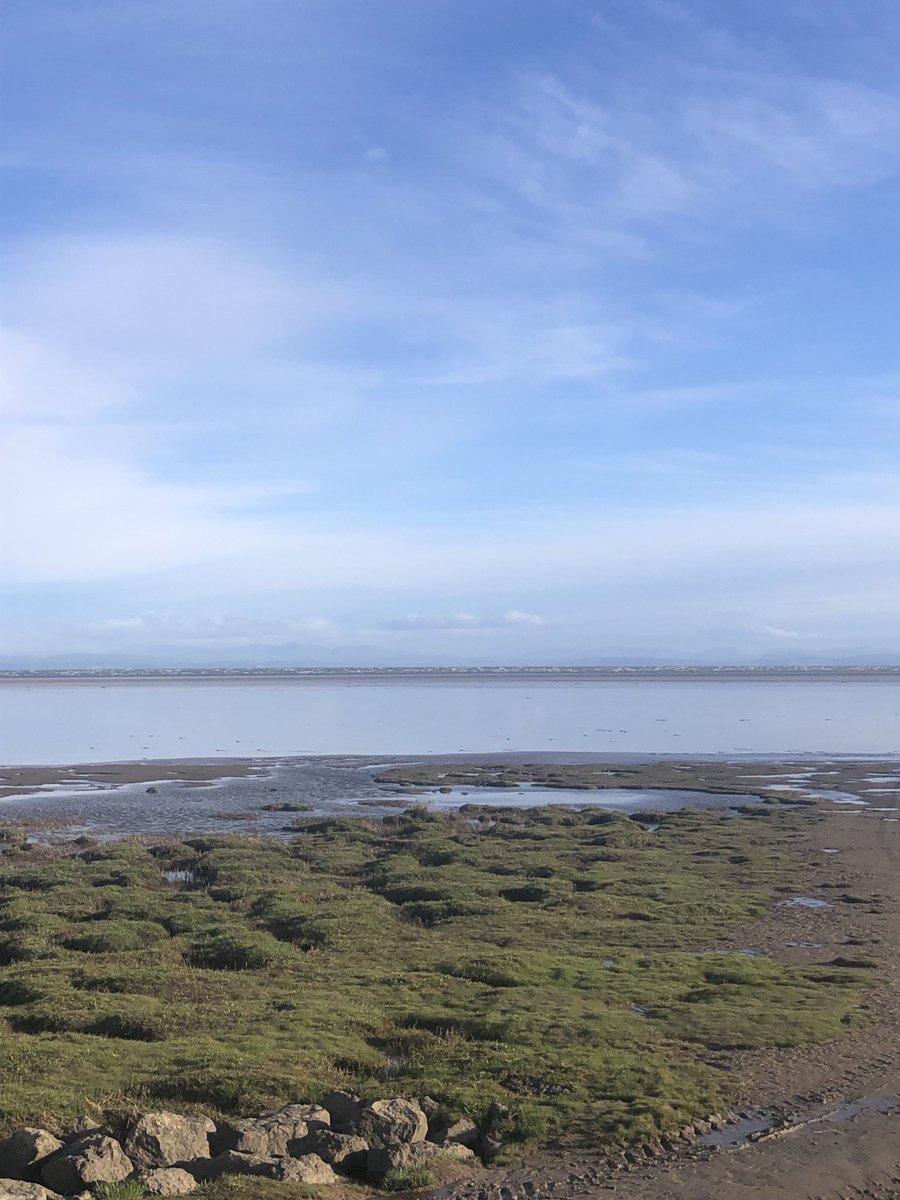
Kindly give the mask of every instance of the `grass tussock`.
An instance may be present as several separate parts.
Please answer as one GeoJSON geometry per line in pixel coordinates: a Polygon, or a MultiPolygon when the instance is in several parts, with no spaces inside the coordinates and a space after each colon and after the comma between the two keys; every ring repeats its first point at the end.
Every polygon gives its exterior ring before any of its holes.
{"type": "MultiPolygon", "coordinates": [[[[150,846],[135,842],[44,848],[7,836],[0,869],[0,1128],[92,1110],[111,1120],[137,1106],[200,1107],[210,1112],[249,1113],[289,1100],[318,1098],[336,1085],[365,1095],[429,1094],[450,1112],[480,1118],[495,1100],[512,1109],[511,1134],[521,1142],[550,1138],[563,1128],[592,1140],[640,1141],[721,1107],[728,1078],[705,1063],[709,1049],[789,1045],[832,1037],[856,1019],[857,960],[807,971],[737,954],[693,954],[760,913],[799,870],[790,855],[798,817],[772,808],[737,817],[687,811],[659,816],[655,834],[631,819],[591,810],[472,807],[457,817],[413,809],[378,822],[310,819],[289,843],[213,835],[150,846]]],[[[221,1182],[201,1194],[227,1198],[231,1184],[221,1182]]]]}

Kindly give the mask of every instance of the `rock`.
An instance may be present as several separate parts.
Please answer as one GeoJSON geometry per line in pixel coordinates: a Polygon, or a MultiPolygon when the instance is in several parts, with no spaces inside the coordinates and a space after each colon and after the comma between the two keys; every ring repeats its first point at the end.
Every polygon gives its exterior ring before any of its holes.
{"type": "Polygon", "coordinates": [[[495,1137],[483,1136],[481,1144],[481,1155],[482,1159],[486,1165],[491,1165],[497,1158],[503,1147],[503,1143],[501,1139],[495,1137]]]}
{"type": "Polygon", "coordinates": [[[64,1142],[71,1142],[90,1133],[100,1133],[108,1135],[109,1131],[97,1123],[96,1119],[85,1114],[81,1114],[70,1121],[64,1128],[62,1136],[64,1142]]]}
{"type": "Polygon", "coordinates": [[[314,1104],[291,1104],[275,1109],[263,1111],[258,1119],[262,1121],[277,1123],[285,1123],[303,1121],[312,1127],[330,1127],[330,1113],[325,1107],[314,1104]]]}
{"type": "Polygon", "coordinates": [[[374,1183],[379,1183],[391,1169],[414,1167],[433,1160],[442,1152],[432,1142],[424,1142],[378,1146],[369,1150],[367,1164],[367,1177],[374,1183]]]}
{"type": "Polygon", "coordinates": [[[698,1135],[705,1135],[711,1132],[712,1128],[708,1121],[698,1119],[693,1122],[693,1130],[698,1135]]]}
{"type": "Polygon", "coordinates": [[[485,1132],[490,1136],[494,1135],[509,1121],[511,1114],[511,1110],[506,1106],[497,1102],[493,1102],[489,1108],[485,1124],[485,1132]]]}
{"type": "Polygon", "coordinates": [[[278,1160],[275,1178],[285,1181],[313,1184],[333,1184],[339,1182],[339,1177],[328,1163],[324,1162],[317,1154],[307,1154],[297,1157],[288,1157],[278,1160]]]}
{"type": "Polygon", "coordinates": [[[191,1167],[197,1181],[214,1181],[225,1175],[247,1175],[274,1178],[279,1160],[274,1157],[243,1153],[232,1150],[227,1150],[210,1159],[197,1161],[191,1167]]]}
{"type": "Polygon", "coordinates": [[[452,1123],[446,1130],[441,1143],[442,1145],[457,1144],[472,1148],[476,1146],[480,1137],[480,1132],[475,1122],[467,1118],[462,1118],[452,1123]]]}
{"type": "Polygon", "coordinates": [[[39,1184],[15,1179],[0,1178],[0,1200],[60,1200],[57,1193],[51,1191],[39,1184]]]}
{"type": "Polygon", "coordinates": [[[233,1151],[243,1154],[262,1156],[268,1155],[270,1142],[270,1130],[253,1119],[236,1119],[217,1122],[216,1132],[213,1138],[213,1148],[217,1156],[227,1151],[233,1151]]]}
{"type": "Polygon", "coordinates": [[[446,1159],[458,1161],[471,1161],[475,1159],[476,1155],[474,1150],[460,1143],[446,1143],[438,1146],[439,1154],[446,1159]]]}
{"type": "Polygon", "coordinates": [[[330,1115],[332,1126],[337,1129],[342,1126],[349,1124],[358,1112],[362,1104],[361,1098],[353,1093],[341,1091],[334,1091],[326,1095],[322,1102],[324,1107],[330,1115]]]}
{"type": "Polygon", "coordinates": [[[216,1132],[215,1124],[208,1118],[201,1116],[192,1117],[168,1112],[148,1112],[142,1114],[134,1124],[125,1142],[125,1150],[138,1170],[150,1170],[177,1165],[210,1156],[209,1136],[216,1132]]]}
{"type": "Polygon", "coordinates": [[[42,1180],[48,1187],[63,1193],[75,1193],[94,1183],[122,1181],[132,1174],[133,1163],[116,1140],[102,1134],[88,1134],[64,1147],[43,1163],[41,1169],[42,1180]]]}
{"type": "Polygon", "coordinates": [[[438,1101],[427,1095],[419,1098],[418,1103],[430,1123],[438,1117],[443,1110],[443,1106],[438,1101]]]}
{"type": "Polygon", "coordinates": [[[24,1126],[15,1129],[11,1135],[0,1142],[0,1174],[16,1179],[35,1177],[40,1163],[50,1155],[61,1149],[63,1143],[46,1130],[35,1127],[24,1126]]]}
{"type": "Polygon", "coordinates": [[[197,1188],[197,1183],[191,1174],[180,1168],[161,1168],[148,1171],[140,1176],[140,1181],[149,1195],[168,1196],[184,1195],[192,1192],[197,1188]]]}
{"type": "Polygon", "coordinates": [[[344,1174],[361,1175],[366,1172],[369,1145],[362,1137],[337,1132],[331,1129],[318,1129],[310,1132],[308,1136],[296,1145],[292,1144],[291,1153],[298,1157],[310,1153],[316,1155],[325,1162],[344,1174]]]}
{"type": "Polygon", "coordinates": [[[284,1156],[293,1152],[292,1146],[303,1141],[312,1130],[330,1128],[330,1114],[325,1108],[315,1105],[291,1105],[265,1112],[258,1118],[219,1122],[213,1144],[218,1154],[230,1149],[240,1153],[261,1156],[284,1156]]]}
{"type": "Polygon", "coordinates": [[[349,1131],[369,1142],[370,1146],[377,1147],[396,1145],[400,1143],[419,1143],[424,1141],[428,1131],[427,1120],[417,1101],[404,1099],[375,1100],[363,1106],[349,1124],[349,1131]]]}

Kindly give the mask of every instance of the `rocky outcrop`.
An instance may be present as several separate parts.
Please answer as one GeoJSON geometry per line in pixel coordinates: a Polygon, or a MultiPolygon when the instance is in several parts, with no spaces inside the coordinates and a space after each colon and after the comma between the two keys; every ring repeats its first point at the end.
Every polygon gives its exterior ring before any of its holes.
{"type": "Polygon", "coordinates": [[[472,1161],[479,1134],[477,1126],[466,1118],[450,1122],[437,1100],[396,1098],[366,1101],[349,1092],[332,1092],[324,1105],[292,1104],[265,1111],[256,1117],[224,1119],[216,1123],[204,1116],[151,1110],[137,1115],[121,1143],[89,1116],[78,1117],[61,1130],[62,1138],[40,1128],[20,1127],[0,1144],[0,1200],[59,1200],[63,1197],[90,1197],[98,1184],[134,1180],[142,1184],[147,1196],[186,1196],[202,1184],[231,1174],[324,1187],[348,1177],[380,1182],[391,1169],[414,1166],[436,1159],[472,1161]],[[428,1113],[435,1124],[430,1131],[428,1113]]]}
{"type": "Polygon", "coordinates": [[[124,1150],[138,1171],[172,1167],[210,1157],[209,1139],[216,1131],[216,1126],[208,1117],[188,1116],[167,1112],[148,1112],[141,1115],[134,1123],[124,1143],[124,1150]]]}
{"type": "Polygon", "coordinates": [[[0,1142],[0,1174],[16,1179],[36,1179],[41,1162],[62,1148],[62,1142],[46,1130],[35,1127],[21,1127],[0,1142]]]}
{"type": "Polygon", "coordinates": [[[65,1194],[74,1194],[94,1184],[102,1182],[117,1182],[127,1179],[133,1172],[133,1164],[117,1140],[102,1134],[88,1134],[64,1147],[44,1162],[41,1168],[42,1182],[55,1191],[65,1194]]]}

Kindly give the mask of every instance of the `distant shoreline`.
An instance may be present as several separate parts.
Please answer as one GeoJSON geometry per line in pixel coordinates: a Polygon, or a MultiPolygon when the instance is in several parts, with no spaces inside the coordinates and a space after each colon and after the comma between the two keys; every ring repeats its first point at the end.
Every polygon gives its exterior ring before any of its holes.
{"type": "Polygon", "coordinates": [[[56,684],[187,683],[338,683],[347,682],[386,683],[507,681],[548,682],[594,682],[627,680],[682,681],[796,679],[872,679],[900,678],[900,665],[844,666],[800,665],[792,666],[697,666],[508,667],[336,668],[125,668],[0,670],[0,684],[56,684]]]}

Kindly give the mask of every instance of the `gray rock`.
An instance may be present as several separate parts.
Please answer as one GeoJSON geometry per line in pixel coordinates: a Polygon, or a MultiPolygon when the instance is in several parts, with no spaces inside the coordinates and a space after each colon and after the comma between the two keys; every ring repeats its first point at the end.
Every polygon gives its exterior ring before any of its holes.
{"type": "Polygon", "coordinates": [[[60,1200],[58,1194],[51,1191],[39,1184],[15,1179],[6,1179],[0,1178],[0,1200],[60,1200]]]}
{"type": "Polygon", "coordinates": [[[261,1156],[283,1156],[290,1153],[289,1146],[302,1140],[313,1130],[330,1127],[330,1116],[328,1110],[316,1105],[289,1105],[276,1110],[270,1110],[253,1119],[239,1119],[219,1122],[214,1140],[215,1149],[219,1154],[230,1149],[240,1153],[261,1156]]]}
{"type": "Polygon", "coordinates": [[[134,1124],[124,1144],[126,1152],[138,1170],[150,1170],[173,1166],[210,1156],[209,1138],[216,1130],[215,1124],[208,1118],[201,1116],[187,1116],[169,1112],[160,1111],[143,1113],[134,1124]]]}
{"type": "Polygon", "coordinates": [[[41,1171],[42,1181],[50,1188],[63,1193],[77,1193],[89,1185],[101,1182],[116,1182],[126,1179],[133,1172],[133,1163],[116,1140],[101,1134],[88,1134],[60,1150],[42,1164],[41,1171]]]}
{"type": "Polygon", "coordinates": [[[197,1188],[197,1183],[191,1174],[180,1168],[163,1168],[149,1171],[140,1176],[140,1181],[149,1195],[168,1196],[175,1196],[184,1195],[192,1192],[197,1188]]]}
{"type": "Polygon", "coordinates": [[[343,1134],[330,1129],[312,1130],[306,1138],[297,1143],[291,1143],[291,1154],[296,1157],[308,1154],[314,1154],[343,1174],[362,1175],[366,1170],[369,1145],[363,1138],[348,1134],[343,1134]]]}
{"type": "Polygon", "coordinates": [[[415,1144],[409,1143],[376,1147],[369,1150],[367,1162],[367,1176],[372,1183],[380,1183],[389,1171],[396,1168],[406,1168],[430,1162],[439,1157],[441,1153],[440,1149],[432,1143],[423,1141],[415,1144]]]}
{"type": "Polygon", "coordinates": [[[459,1144],[472,1149],[476,1146],[480,1137],[480,1131],[475,1122],[467,1118],[461,1118],[448,1126],[441,1141],[442,1145],[459,1144]]]}
{"type": "Polygon", "coordinates": [[[445,1159],[465,1162],[469,1162],[475,1160],[476,1154],[474,1150],[469,1147],[457,1142],[443,1144],[438,1146],[439,1153],[445,1159]]]}
{"type": "MultiPolygon", "coordinates": [[[[214,1150],[217,1156],[229,1150],[244,1154],[263,1156],[269,1154],[270,1130],[254,1119],[232,1119],[217,1121],[216,1132],[212,1140],[214,1150]]],[[[307,1128],[304,1122],[302,1128],[307,1128]]]]}
{"type": "Polygon", "coordinates": [[[298,1157],[286,1157],[277,1161],[275,1178],[286,1181],[310,1184],[333,1184],[339,1182],[339,1177],[328,1163],[324,1162],[317,1154],[308,1154],[298,1157]]]}
{"type": "Polygon", "coordinates": [[[419,1143],[424,1141],[428,1131],[427,1120],[417,1101],[405,1099],[375,1100],[363,1106],[349,1124],[348,1131],[365,1139],[373,1147],[393,1146],[402,1143],[419,1143]]]}
{"type": "Polygon", "coordinates": [[[62,1138],[64,1142],[71,1142],[90,1133],[101,1133],[109,1136],[109,1130],[99,1125],[96,1119],[86,1114],[81,1114],[70,1121],[64,1128],[62,1138]]]}
{"type": "Polygon", "coordinates": [[[332,1126],[337,1129],[351,1122],[358,1112],[362,1104],[360,1097],[353,1093],[341,1091],[334,1091],[327,1094],[322,1102],[325,1109],[329,1112],[332,1126]]]}
{"type": "Polygon", "coordinates": [[[275,1178],[279,1160],[273,1156],[266,1156],[244,1153],[233,1150],[227,1150],[209,1160],[199,1160],[192,1165],[192,1171],[196,1179],[201,1182],[218,1180],[224,1175],[245,1175],[275,1178]]]}
{"type": "Polygon", "coordinates": [[[206,1162],[196,1164],[197,1178],[202,1181],[210,1181],[218,1179],[225,1175],[242,1175],[263,1177],[284,1181],[321,1184],[337,1182],[339,1178],[328,1164],[315,1154],[306,1154],[299,1157],[252,1155],[229,1150],[206,1162]]]}
{"type": "Polygon", "coordinates": [[[16,1179],[30,1178],[35,1175],[41,1161],[62,1148],[62,1142],[44,1129],[24,1126],[15,1129],[11,1135],[0,1142],[0,1174],[16,1179]]]}
{"type": "Polygon", "coordinates": [[[486,1165],[490,1165],[496,1160],[503,1148],[503,1141],[497,1137],[486,1136],[482,1138],[481,1147],[481,1157],[486,1165]]]}

